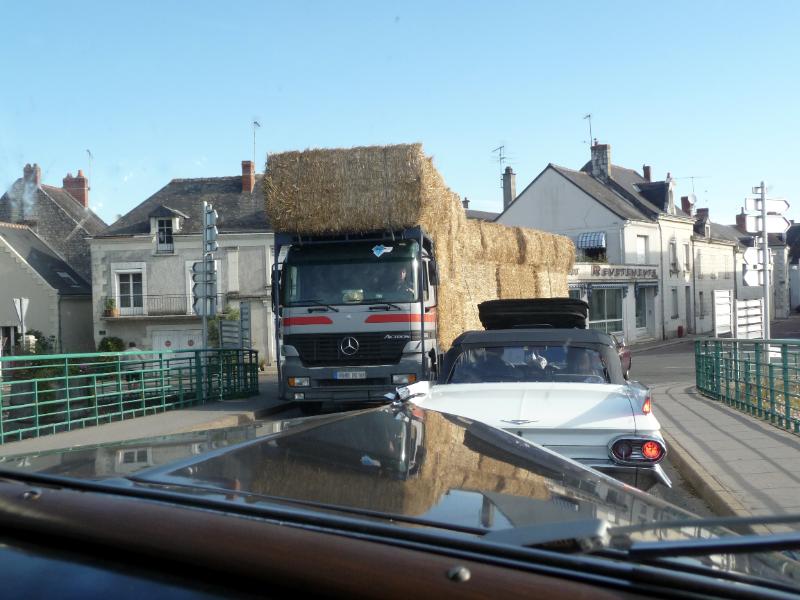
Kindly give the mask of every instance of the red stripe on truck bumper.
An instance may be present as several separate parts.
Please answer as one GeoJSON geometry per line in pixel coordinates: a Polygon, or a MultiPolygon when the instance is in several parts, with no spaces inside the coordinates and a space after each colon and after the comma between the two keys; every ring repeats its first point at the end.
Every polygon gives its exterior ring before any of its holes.
{"type": "Polygon", "coordinates": [[[310,316],[306,317],[303,316],[299,317],[287,317],[283,319],[283,326],[308,325],[323,325],[332,324],[333,322],[329,317],[321,316],[310,316]]]}
{"type": "MultiPolygon", "coordinates": [[[[398,314],[382,314],[370,315],[365,321],[365,323],[417,323],[421,322],[421,317],[420,313],[402,314],[398,314]]],[[[424,315],[424,322],[429,323],[435,323],[436,319],[435,313],[428,313],[424,315]]]]}

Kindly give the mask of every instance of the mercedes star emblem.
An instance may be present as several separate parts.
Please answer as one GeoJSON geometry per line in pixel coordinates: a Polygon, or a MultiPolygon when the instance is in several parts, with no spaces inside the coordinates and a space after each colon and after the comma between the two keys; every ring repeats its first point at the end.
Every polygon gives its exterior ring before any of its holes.
{"type": "Polygon", "coordinates": [[[341,340],[339,346],[340,350],[343,354],[347,356],[351,356],[357,353],[359,348],[359,342],[353,337],[348,336],[341,340]]]}

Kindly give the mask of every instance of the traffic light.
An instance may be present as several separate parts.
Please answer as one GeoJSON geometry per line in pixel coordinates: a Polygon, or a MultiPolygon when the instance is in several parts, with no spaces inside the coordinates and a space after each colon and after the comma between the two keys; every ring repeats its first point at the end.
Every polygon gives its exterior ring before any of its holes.
{"type": "Polygon", "coordinates": [[[196,314],[202,316],[213,316],[216,312],[217,281],[216,280],[216,265],[214,260],[204,260],[193,263],[192,268],[192,279],[193,309],[196,314]]]}
{"type": "Polygon", "coordinates": [[[214,253],[218,248],[217,240],[218,234],[217,226],[218,214],[209,203],[205,205],[204,220],[204,253],[214,253]]]}

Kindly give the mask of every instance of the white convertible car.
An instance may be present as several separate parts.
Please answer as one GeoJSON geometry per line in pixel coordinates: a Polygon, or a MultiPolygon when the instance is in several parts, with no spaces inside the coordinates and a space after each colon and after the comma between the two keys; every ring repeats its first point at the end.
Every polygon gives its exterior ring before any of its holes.
{"type": "Polygon", "coordinates": [[[545,329],[526,328],[467,332],[458,337],[444,358],[439,382],[433,385],[425,382],[406,388],[404,395],[420,406],[480,421],[505,430],[583,463],[622,481],[645,490],[660,482],[670,487],[670,481],[659,464],[666,455],[666,446],[653,412],[649,390],[640,384],[624,380],[616,344],[608,334],[589,329],[545,329]]]}

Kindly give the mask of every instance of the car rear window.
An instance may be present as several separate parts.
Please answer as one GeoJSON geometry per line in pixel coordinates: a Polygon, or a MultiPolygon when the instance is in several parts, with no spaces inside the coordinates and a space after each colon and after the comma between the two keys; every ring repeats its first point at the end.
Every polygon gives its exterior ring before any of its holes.
{"type": "Polygon", "coordinates": [[[557,382],[610,383],[608,370],[599,351],[592,348],[560,344],[558,345],[533,345],[473,347],[465,349],[455,362],[447,383],[518,382],[538,382],[542,381],[557,382]]]}

